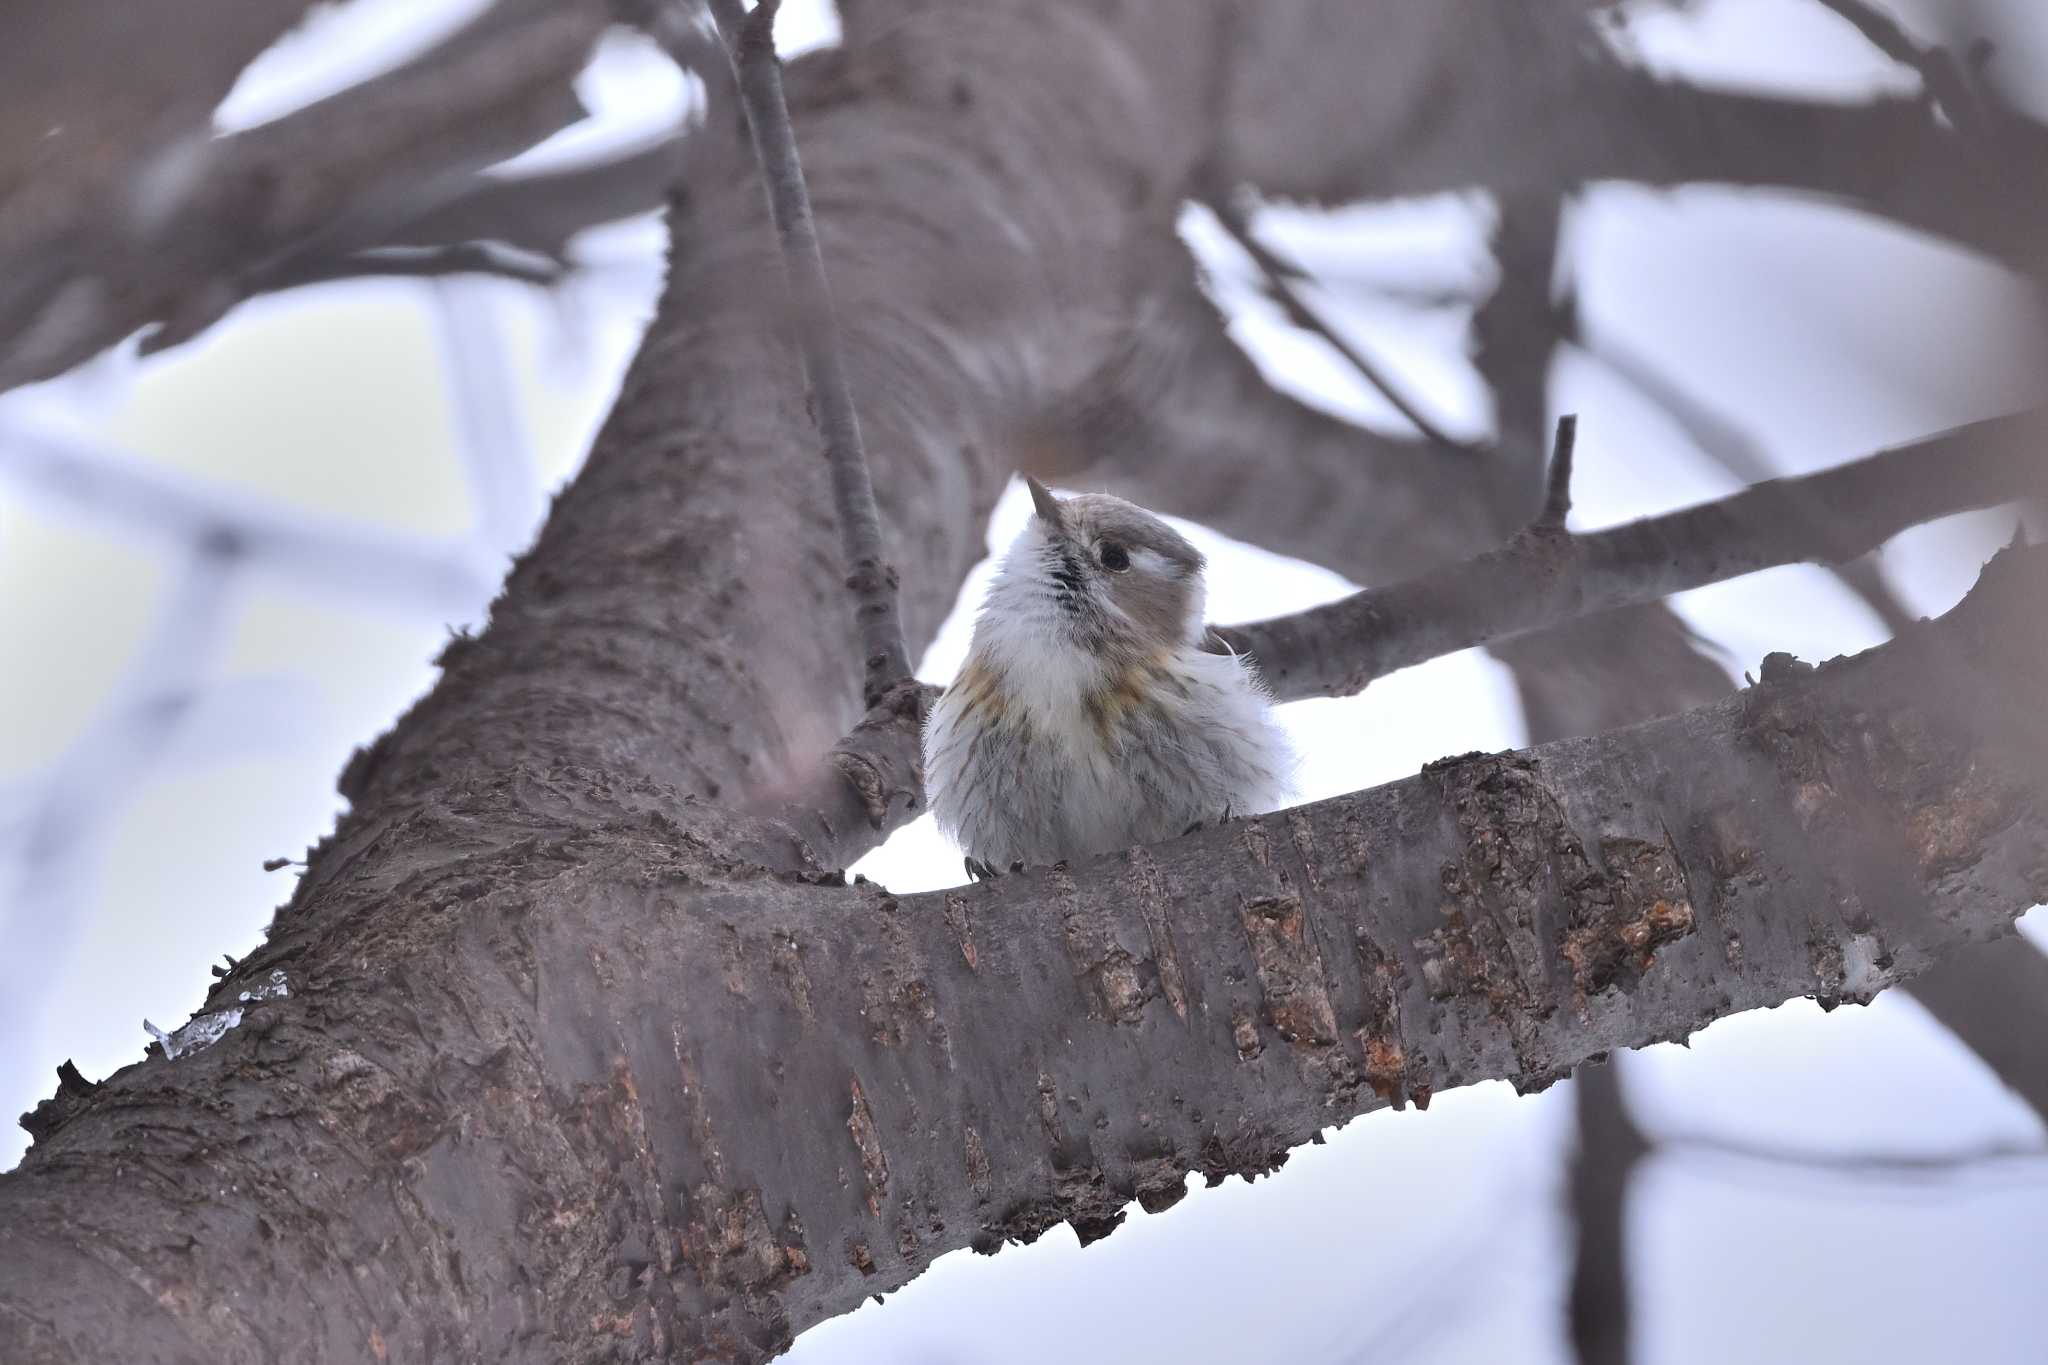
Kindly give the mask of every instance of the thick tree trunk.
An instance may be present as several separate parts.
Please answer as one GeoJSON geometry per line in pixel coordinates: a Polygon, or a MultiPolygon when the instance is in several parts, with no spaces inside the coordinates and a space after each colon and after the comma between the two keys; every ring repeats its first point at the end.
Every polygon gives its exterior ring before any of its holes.
{"type": "Polygon", "coordinates": [[[328,855],[344,871],[304,898],[215,1003],[283,972],[291,994],[244,1004],[240,1026],[45,1110],[43,1139],[0,1189],[0,1338],[9,1360],[177,1360],[763,1358],[805,1326],[906,1281],[940,1250],[1032,1237],[1065,1219],[1087,1240],[1113,1229],[1130,1197],[1159,1209],[1180,1197],[1184,1172],[1256,1174],[1350,1115],[1489,1077],[1540,1088],[1592,1053],[1682,1036],[1717,1016],[1802,995],[1861,1001],[2048,895],[2048,793],[2033,699],[2048,653],[2035,605],[2048,590],[2048,548],[2008,553],[1958,611],[1868,655],[1813,671],[1786,661],[1733,701],[1623,732],[1507,756],[1454,759],[1394,785],[1128,853],[916,898],[748,862],[757,831],[720,810],[567,765],[464,784],[328,855]]]}

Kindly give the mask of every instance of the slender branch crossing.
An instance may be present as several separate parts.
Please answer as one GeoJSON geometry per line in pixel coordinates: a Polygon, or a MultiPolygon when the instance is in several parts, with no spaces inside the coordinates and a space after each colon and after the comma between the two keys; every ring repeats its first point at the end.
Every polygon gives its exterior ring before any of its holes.
{"type": "Polygon", "coordinates": [[[733,58],[738,86],[782,248],[796,312],[798,338],[827,459],[863,650],[864,702],[873,710],[891,688],[912,676],[897,601],[897,575],[885,556],[881,523],[856,410],[841,358],[836,316],[774,48],[773,23],[781,0],[760,0],[751,12],[743,11],[739,0],[713,0],[713,10],[733,58]]]}
{"type": "Polygon", "coordinates": [[[1469,443],[1450,436],[1414,402],[1374,359],[1335,329],[1310,306],[1301,287],[1302,270],[1260,241],[1238,207],[1218,200],[1209,206],[1217,219],[1266,278],[1270,292],[1294,325],[1321,337],[1429,442],[1474,455],[1484,453],[1469,443]]]}
{"type": "Polygon", "coordinates": [[[1813,475],[1765,482],[1722,500],[1603,531],[1576,535],[1521,535],[1490,554],[1289,616],[1218,630],[1232,646],[1254,656],[1279,700],[1349,695],[1389,672],[1458,650],[1520,635],[1567,619],[1664,596],[1770,567],[1803,562],[1840,563],[1867,552],[1907,526],[2048,491],[2048,459],[2042,456],[2042,413],[2032,411],[1973,424],[1813,475]],[[1852,509],[1822,520],[1810,515],[1814,506],[1852,509]]]}

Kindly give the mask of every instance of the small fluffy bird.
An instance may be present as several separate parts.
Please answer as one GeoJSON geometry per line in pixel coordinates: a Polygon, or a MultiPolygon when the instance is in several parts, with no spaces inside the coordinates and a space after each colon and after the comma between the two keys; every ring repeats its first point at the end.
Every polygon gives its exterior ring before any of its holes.
{"type": "Polygon", "coordinates": [[[1035,480],[1027,480],[1036,514],[1008,551],[977,617],[967,662],[932,710],[923,742],[926,779],[939,827],[962,847],[970,875],[987,876],[1019,864],[1039,865],[1177,836],[1203,822],[1268,811],[1284,803],[1296,762],[1256,671],[1205,629],[1204,558],[1189,542],[1157,517],[1118,497],[1091,493],[1058,500],[1035,480]]]}

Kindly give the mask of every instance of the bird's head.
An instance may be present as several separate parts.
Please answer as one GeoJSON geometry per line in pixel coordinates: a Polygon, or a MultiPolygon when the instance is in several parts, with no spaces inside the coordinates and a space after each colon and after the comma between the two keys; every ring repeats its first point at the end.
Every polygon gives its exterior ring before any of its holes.
{"type": "Polygon", "coordinates": [[[1036,479],[1026,479],[1036,512],[1007,554],[987,609],[1010,618],[1042,624],[1067,640],[1094,649],[1145,652],[1197,642],[1204,628],[1203,555],[1163,520],[1119,497],[1091,493],[1057,499],[1036,479]]]}

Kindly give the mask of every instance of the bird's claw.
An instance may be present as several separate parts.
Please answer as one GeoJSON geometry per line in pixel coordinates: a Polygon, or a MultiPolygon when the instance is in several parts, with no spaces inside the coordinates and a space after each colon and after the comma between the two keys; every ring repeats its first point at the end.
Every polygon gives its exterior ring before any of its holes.
{"type": "Polygon", "coordinates": [[[993,867],[970,856],[963,859],[965,869],[970,881],[989,881],[994,879],[998,874],[993,867]]]}

